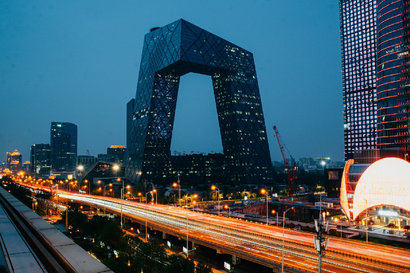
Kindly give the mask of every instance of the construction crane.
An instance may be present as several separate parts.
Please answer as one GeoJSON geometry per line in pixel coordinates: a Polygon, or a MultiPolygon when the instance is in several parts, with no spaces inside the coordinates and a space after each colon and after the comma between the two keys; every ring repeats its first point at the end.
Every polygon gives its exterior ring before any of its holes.
{"type": "Polygon", "coordinates": [[[294,182],[297,178],[296,173],[297,169],[295,160],[293,159],[291,155],[290,156],[293,162],[293,164],[292,169],[289,165],[289,162],[286,156],[283,144],[282,143],[279,133],[276,126],[273,126],[274,132],[275,132],[275,136],[277,140],[285,166],[285,169],[288,175],[288,196],[292,198],[294,194],[294,182]]]}

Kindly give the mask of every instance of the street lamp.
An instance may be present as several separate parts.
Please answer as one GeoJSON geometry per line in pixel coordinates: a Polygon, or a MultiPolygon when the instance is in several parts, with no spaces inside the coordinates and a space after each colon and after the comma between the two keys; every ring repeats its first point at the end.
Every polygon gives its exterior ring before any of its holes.
{"type": "Polygon", "coordinates": [[[269,224],[268,215],[268,190],[267,190],[263,188],[260,190],[261,194],[265,195],[266,211],[266,222],[267,226],[269,224]]]}
{"type": "Polygon", "coordinates": [[[288,211],[294,209],[294,207],[290,207],[292,208],[289,208],[283,212],[283,221],[282,219],[283,225],[283,229],[282,246],[282,270],[281,272],[283,273],[284,271],[284,234],[285,220],[285,216],[288,211]]]}
{"type": "Polygon", "coordinates": [[[278,219],[279,215],[278,217],[279,213],[278,213],[273,209],[271,212],[273,216],[274,214],[275,216],[275,213],[277,218],[276,223],[278,227],[278,219]]]}
{"type": "MultiPolygon", "coordinates": [[[[146,215],[145,220],[146,223],[145,228],[146,229],[145,232],[146,239],[148,242],[148,236],[147,231],[148,233],[147,222],[147,218],[148,218],[146,215]]],[[[148,191],[150,192],[146,192],[146,206],[148,203],[148,194],[152,194],[151,195],[153,199],[153,191],[148,191]]],[[[148,210],[147,206],[146,209],[148,210]]]]}
{"type": "Polygon", "coordinates": [[[88,193],[90,194],[90,191],[91,185],[87,185],[88,181],[86,178],[84,181],[83,179],[83,182],[88,189],[88,193]]]}
{"type": "Polygon", "coordinates": [[[214,185],[212,185],[211,188],[212,191],[216,191],[217,193],[218,209],[218,217],[220,214],[220,202],[219,198],[220,194],[220,191],[218,187],[214,185]]]}
{"type": "Polygon", "coordinates": [[[226,211],[228,208],[228,216],[229,218],[231,213],[230,212],[230,207],[226,204],[225,203],[224,208],[226,211]]]}
{"type": "Polygon", "coordinates": [[[178,174],[178,178],[177,182],[173,182],[172,187],[174,188],[178,188],[178,200],[179,206],[181,206],[180,201],[181,203],[181,192],[180,179],[178,174]]]}

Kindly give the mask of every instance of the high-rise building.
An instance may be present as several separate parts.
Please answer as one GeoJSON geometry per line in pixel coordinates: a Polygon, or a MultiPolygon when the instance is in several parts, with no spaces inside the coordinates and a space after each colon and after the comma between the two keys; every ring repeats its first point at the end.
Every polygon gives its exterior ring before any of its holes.
{"type": "Polygon", "coordinates": [[[377,63],[377,144],[379,149],[394,148],[400,148],[407,152],[409,151],[410,141],[410,65],[410,1],[385,0],[383,1],[377,0],[377,34],[378,40],[377,63]]]}
{"type": "Polygon", "coordinates": [[[122,145],[111,145],[111,146],[107,148],[107,155],[111,155],[116,157],[118,163],[123,163],[124,157],[126,151],[126,147],[122,145]]]}
{"type": "Polygon", "coordinates": [[[127,105],[127,146],[128,150],[127,171],[128,178],[138,183],[141,179],[145,182],[166,183],[176,179],[172,173],[170,148],[180,77],[187,73],[191,72],[209,75],[212,79],[224,154],[230,181],[234,183],[253,183],[265,184],[271,180],[271,163],[264,119],[253,57],[252,53],[184,20],[180,19],[170,24],[160,28],[153,28],[145,37],[136,95],[127,105]]]}
{"type": "Polygon", "coordinates": [[[98,161],[96,157],[89,155],[78,155],[77,158],[77,167],[81,166],[83,167],[77,168],[77,171],[81,172],[81,173],[85,171],[92,166],[98,161]],[[82,168],[83,170],[80,169],[82,168]]]}
{"type": "Polygon", "coordinates": [[[18,151],[18,150],[13,151],[15,152],[7,152],[7,168],[14,172],[18,172],[18,171],[22,170],[22,164],[23,164],[22,160],[22,156],[18,151]]]}
{"type": "Polygon", "coordinates": [[[65,122],[51,122],[50,140],[51,148],[51,156],[52,170],[57,171],[74,171],[76,167],[77,147],[77,125],[71,123],[65,122]]]}
{"type": "Polygon", "coordinates": [[[376,58],[377,48],[376,25],[376,0],[366,0],[362,1],[354,0],[340,0],[340,30],[342,54],[343,99],[344,117],[344,137],[345,159],[353,158],[353,152],[360,150],[376,149],[376,127],[377,121],[376,96],[376,58]]]}
{"type": "Polygon", "coordinates": [[[31,147],[31,155],[30,153],[31,161],[31,171],[34,175],[45,176],[49,175],[50,174],[51,166],[51,149],[50,144],[33,144],[31,147]]]}

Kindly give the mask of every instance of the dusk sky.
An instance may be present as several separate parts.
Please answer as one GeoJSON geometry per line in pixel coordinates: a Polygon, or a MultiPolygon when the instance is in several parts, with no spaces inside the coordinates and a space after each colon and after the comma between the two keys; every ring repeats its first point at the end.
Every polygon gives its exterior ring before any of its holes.
{"type": "MultiPolygon", "coordinates": [[[[272,160],[282,160],[272,127],[276,124],[285,144],[295,158],[329,156],[336,160],[343,161],[343,126],[341,68],[338,1],[320,0],[315,1],[299,0],[286,1],[264,0],[230,0],[116,1],[90,0],[66,1],[33,1],[5,0],[0,2],[0,111],[1,116],[0,147],[0,161],[6,160],[6,151],[19,150],[23,155],[23,160],[29,160],[30,146],[35,143],[50,143],[50,121],[72,122],[78,125],[78,154],[86,154],[88,149],[92,156],[106,152],[106,148],[113,144],[126,145],[126,103],[135,96],[144,36],[152,27],[165,25],[182,18],[223,38],[253,53],[255,61],[272,160]]],[[[177,105],[175,124],[171,150],[210,152],[222,152],[222,146],[210,77],[191,73],[182,77],[177,105]]]]}

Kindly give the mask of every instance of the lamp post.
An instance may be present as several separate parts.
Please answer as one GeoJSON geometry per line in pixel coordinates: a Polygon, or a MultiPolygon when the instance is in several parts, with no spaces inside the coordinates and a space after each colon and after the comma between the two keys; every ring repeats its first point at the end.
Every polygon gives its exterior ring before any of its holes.
{"type": "Polygon", "coordinates": [[[278,225],[278,213],[275,213],[277,212],[273,209],[271,212],[273,216],[274,215],[276,214],[277,218],[276,224],[277,223],[278,225]]]}
{"type": "Polygon", "coordinates": [[[157,206],[158,193],[156,188],[153,188],[152,191],[155,195],[155,203],[157,206]]]}
{"type": "Polygon", "coordinates": [[[86,179],[84,180],[83,181],[83,182],[88,189],[88,194],[90,194],[90,191],[91,185],[86,185],[88,184],[88,180],[86,179]]]}
{"type": "Polygon", "coordinates": [[[218,217],[220,214],[220,201],[219,199],[220,191],[218,187],[214,185],[212,185],[211,188],[212,191],[216,191],[217,193],[218,209],[218,217]]]}
{"type": "MultiPolygon", "coordinates": [[[[148,235],[147,231],[148,233],[147,222],[147,217],[145,217],[145,224],[146,222],[145,229],[145,235],[147,242],[148,240],[148,235]]],[[[146,210],[147,208],[148,200],[147,198],[148,194],[151,194],[152,197],[153,195],[152,191],[149,192],[147,192],[146,195],[146,210]]]]}
{"type": "Polygon", "coordinates": [[[180,199],[181,201],[181,193],[180,178],[178,173],[178,179],[176,183],[175,181],[172,185],[173,188],[178,188],[178,200],[179,206],[181,206],[180,201],[181,203],[180,199]]]}
{"type": "Polygon", "coordinates": [[[189,256],[189,233],[188,224],[189,220],[188,215],[188,211],[186,211],[186,243],[187,255],[187,259],[189,256]]]}
{"type": "MultiPolygon", "coordinates": [[[[118,182],[118,171],[120,170],[120,166],[118,164],[114,164],[112,168],[115,173],[116,179],[118,182]]],[[[122,180],[121,196],[122,202],[124,199],[124,180],[122,180]]],[[[123,226],[123,220],[122,222],[123,215],[123,211],[122,207],[123,205],[121,201],[121,216],[120,221],[121,229],[123,226]]]]}
{"type": "Polygon", "coordinates": [[[226,204],[225,203],[224,208],[226,211],[228,208],[228,216],[229,218],[231,213],[230,212],[230,207],[226,204]]]}
{"type": "Polygon", "coordinates": [[[289,208],[283,212],[283,228],[282,245],[282,268],[281,272],[283,273],[284,271],[284,234],[285,220],[285,216],[288,211],[294,208],[295,207],[290,207],[292,208],[289,208]]]}
{"type": "Polygon", "coordinates": [[[84,165],[78,165],[76,169],[77,169],[77,180],[78,178],[78,177],[82,177],[82,172],[83,172],[85,168],[84,169],[84,165]]]}
{"type": "Polygon", "coordinates": [[[267,226],[269,224],[268,215],[268,190],[267,190],[263,188],[260,190],[261,194],[265,195],[266,211],[266,222],[267,226]]]}

